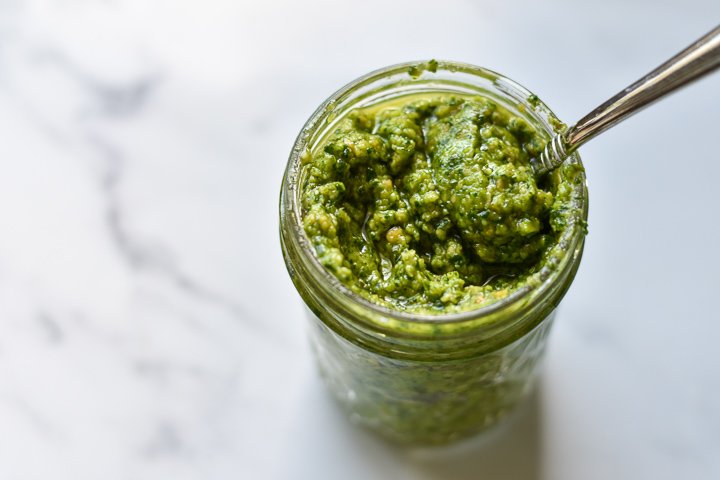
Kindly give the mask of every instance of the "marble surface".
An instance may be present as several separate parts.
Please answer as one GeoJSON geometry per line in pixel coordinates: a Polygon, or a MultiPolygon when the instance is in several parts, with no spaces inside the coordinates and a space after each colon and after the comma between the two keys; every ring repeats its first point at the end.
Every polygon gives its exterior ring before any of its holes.
{"type": "Polygon", "coordinates": [[[569,2],[405,1],[61,0],[0,0],[0,447],[0,480],[63,479],[359,479],[720,479],[720,316],[717,309],[720,263],[718,120],[720,116],[720,76],[710,77],[641,114],[583,148],[591,192],[590,232],[582,268],[559,313],[538,393],[508,429],[443,452],[401,451],[349,426],[322,389],[308,354],[302,306],[284,270],[277,233],[277,200],[282,172],[294,137],[313,109],[336,88],[371,69],[410,59],[449,58],[487,66],[520,81],[551,105],[560,117],[571,122],[715,25],[720,16],[717,0],[569,2]]]}

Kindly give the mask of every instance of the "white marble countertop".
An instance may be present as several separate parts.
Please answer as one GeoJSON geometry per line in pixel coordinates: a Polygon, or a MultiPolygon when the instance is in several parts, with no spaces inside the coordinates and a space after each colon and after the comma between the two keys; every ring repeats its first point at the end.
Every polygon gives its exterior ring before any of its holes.
{"type": "Polygon", "coordinates": [[[306,345],[301,304],[285,272],[278,241],[277,200],[282,172],[294,137],[313,109],[337,87],[372,69],[401,61],[434,57],[466,61],[501,71],[535,91],[566,121],[573,121],[720,21],[720,3],[715,0],[661,1],[392,1],[72,0],[0,0],[0,445],[0,480],[422,479],[720,479],[720,315],[718,311],[720,252],[718,122],[720,118],[720,75],[706,79],[632,119],[583,148],[591,192],[590,232],[582,268],[563,305],[552,335],[539,393],[508,431],[439,455],[395,450],[347,424],[319,383],[306,345]]]}

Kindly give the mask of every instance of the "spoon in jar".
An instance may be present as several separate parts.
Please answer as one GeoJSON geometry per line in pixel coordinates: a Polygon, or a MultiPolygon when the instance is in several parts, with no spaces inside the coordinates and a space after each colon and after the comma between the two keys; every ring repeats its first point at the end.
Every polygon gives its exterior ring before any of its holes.
{"type": "Polygon", "coordinates": [[[720,25],[664,63],[599,106],[568,129],[555,135],[547,144],[540,156],[532,160],[535,177],[539,177],[557,168],[581,145],[624,120],[648,105],[711,72],[720,67],[720,25]]]}

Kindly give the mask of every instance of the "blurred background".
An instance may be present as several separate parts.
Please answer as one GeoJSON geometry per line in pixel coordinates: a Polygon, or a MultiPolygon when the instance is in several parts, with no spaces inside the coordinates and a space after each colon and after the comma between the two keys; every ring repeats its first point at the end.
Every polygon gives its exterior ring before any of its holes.
{"type": "Polygon", "coordinates": [[[527,86],[569,124],[719,23],[720,3],[715,0],[491,1],[451,0],[437,1],[37,0],[0,0],[0,479],[361,479],[720,479],[720,318],[716,301],[720,287],[719,154],[720,74],[707,78],[642,113],[582,148],[591,196],[590,229],[583,264],[555,322],[538,394],[508,427],[485,438],[439,452],[399,450],[349,426],[320,385],[306,346],[302,305],[286,274],[279,248],[277,202],[282,175],[293,140],[312,111],[337,88],[370,70],[408,60],[436,58],[462,61],[494,69],[527,86]]]}

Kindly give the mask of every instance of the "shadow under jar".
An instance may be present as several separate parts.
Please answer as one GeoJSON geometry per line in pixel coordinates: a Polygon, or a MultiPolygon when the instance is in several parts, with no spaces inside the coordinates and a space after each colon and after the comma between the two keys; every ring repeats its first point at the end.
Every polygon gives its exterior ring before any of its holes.
{"type": "Polygon", "coordinates": [[[326,384],[353,420],[397,442],[416,445],[445,444],[477,433],[497,423],[529,395],[557,306],[573,280],[581,258],[586,229],[587,191],[580,158],[574,153],[563,166],[543,180],[550,192],[564,183],[570,211],[564,228],[543,252],[541,265],[506,297],[475,309],[453,313],[410,313],[372,302],[347,287],[321,264],[303,227],[302,186],[307,172],[302,159],[313,154],[348,112],[411,95],[434,94],[480,95],[528,122],[546,140],[563,125],[537,97],[515,82],[487,69],[460,63],[433,62],[399,64],[362,76],[335,93],[318,108],[300,132],[290,155],[283,182],[280,201],[280,227],[282,251],[291,279],[311,313],[310,337],[316,359],[326,384]]]}

